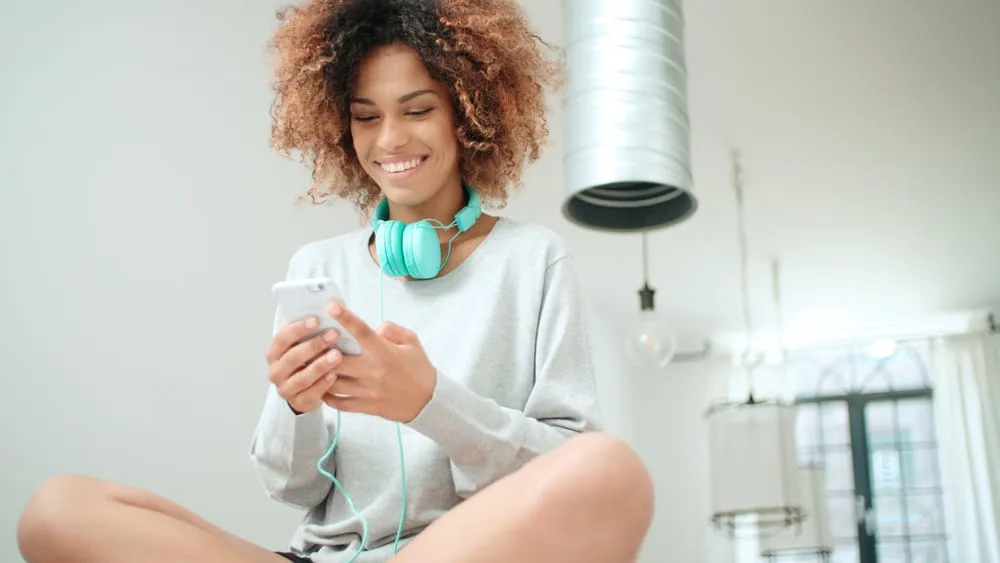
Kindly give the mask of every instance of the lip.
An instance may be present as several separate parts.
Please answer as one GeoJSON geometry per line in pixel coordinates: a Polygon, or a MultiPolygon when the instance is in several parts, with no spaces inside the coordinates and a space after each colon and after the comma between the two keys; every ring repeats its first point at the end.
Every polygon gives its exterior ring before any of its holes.
{"type": "Polygon", "coordinates": [[[387,157],[383,159],[377,159],[374,161],[382,175],[388,179],[395,180],[403,180],[417,173],[421,168],[428,158],[428,155],[404,155],[400,156],[387,157]],[[383,163],[407,162],[414,160],[419,160],[420,162],[417,166],[401,172],[388,172],[382,166],[383,163]]]}

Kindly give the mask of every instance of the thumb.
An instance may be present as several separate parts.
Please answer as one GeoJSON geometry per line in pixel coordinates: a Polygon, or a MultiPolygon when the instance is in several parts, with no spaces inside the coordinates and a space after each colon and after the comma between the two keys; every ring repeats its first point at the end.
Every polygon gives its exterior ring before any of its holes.
{"type": "Polygon", "coordinates": [[[416,339],[415,335],[409,330],[401,326],[391,322],[385,322],[376,331],[381,337],[394,344],[401,345],[412,344],[416,339]]]}

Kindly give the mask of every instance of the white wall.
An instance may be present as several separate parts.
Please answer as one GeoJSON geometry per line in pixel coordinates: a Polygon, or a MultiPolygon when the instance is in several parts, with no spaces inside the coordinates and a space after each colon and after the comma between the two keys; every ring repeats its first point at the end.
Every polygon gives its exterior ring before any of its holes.
{"type": "Polygon", "coordinates": [[[298,515],[271,502],[257,484],[247,461],[249,440],[265,388],[264,349],[269,341],[273,311],[268,288],[284,271],[292,249],[303,241],[355,227],[356,215],[345,209],[297,209],[291,203],[308,178],[300,166],[272,156],[267,146],[270,96],[263,54],[277,3],[238,0],[134,2],[119,0],[80,3],[48,1],[16,2],[0,20],[4,57],[0,90],[3,134],[0,156],[0,241],[5,271],[0,292],[4,320],[0,359],[0,420],[4,469],[0,492],[0,561],[17,561],[13,530],[19,511],[38,482],[58,473],[86,473],[154,490],[249,538],[276,547],[285,542],[298,515]]]}
{"type": "MultiPolygon", "coordinates": [[[[267,499],[252,474],[246,452],[265,387],[263,354],[270,337],[272,306],[268,286],[283,273],[292,249],[306,241],[356,228],[357,216],[345,206],[309,208],[292,204],[309,180],[304,167],[275,157],[267,148],[269,91],[263,53],[277,3],[245,0],[128,2],[120,0],[80,3],[37,0],[13,4],[0,23],[0,46],[6,54],[0,70],[0,187],[0,245],[4,266],[0,298],[4,319],[0,355],[0,424],[4,467],[0,498],[0,561],[19,561],[13,531],[19,513],[34,488],[47,477],[64,473],[89,474],[149,489],[182,504],[242,536],[272,548],[283,547],[300,515],[267,499]]],[[[625,372],[612,347],[614,327],[599,319],[595,337],[600,358],[602,391],[611,430],[632,441],[654,470],[657,486],[657,519],[642,561],[714,561],[724,546],[707,527],[707,451],[700,416],[711,390],[711,366],[690,365],[641,376],[625,372]]],[[[557,158],[534,168],[535,180],[543,180],[557,158]]],[[[584,272],[596,283],[604,270],[584,272]]]]}
{"type": "Polygon", "coordinates": [[[733,548],[728,539],[717,534],[710,526],[708,433],[702,415],[711,401],[725,399],[729,363],[727,359],[712,358],[705,361],[670,366],[663,372],[631,375],[628,405],[633,426],[632,442],[648,465],[654,477],[656,492],[656,511],[652,528],[642,555],[642,563],[660,563],[669,561],[719,563],[732,561],[733,548]]]}

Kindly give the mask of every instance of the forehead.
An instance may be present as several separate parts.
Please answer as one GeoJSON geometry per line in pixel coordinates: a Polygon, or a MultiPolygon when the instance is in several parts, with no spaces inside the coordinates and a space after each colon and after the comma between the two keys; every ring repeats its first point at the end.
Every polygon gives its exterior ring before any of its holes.
{"type": "Polygon", "coordinates": [[[423,62],[412,48],[404,45],[393,45],[374,49],[363,60],[359,68],[354,87],[354,95],[373,98],[388,96],[393,98],[417,89],[434,87],[434,82],[423,62]]]}

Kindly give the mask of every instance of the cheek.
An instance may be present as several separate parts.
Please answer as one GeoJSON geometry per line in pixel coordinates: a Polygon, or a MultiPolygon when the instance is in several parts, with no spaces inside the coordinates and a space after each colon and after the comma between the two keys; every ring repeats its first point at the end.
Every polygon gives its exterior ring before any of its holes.
{"type": "Polygon", "coordinates": [[[352,125],[351,130],[351,142],[355,152],[361,159],[364,165],[366,153],[368,152],[369,140],[370,135],[366,134],[363,128],[356,127],[352,125]]]}
{"type": "Polygon", "coordinates": [[[458,151],[458,142],[455,130],[451,124],[447,123],[438,123],[429,133],[432,137],[435,150],[450,159],[454,157],[458,151]]]}

